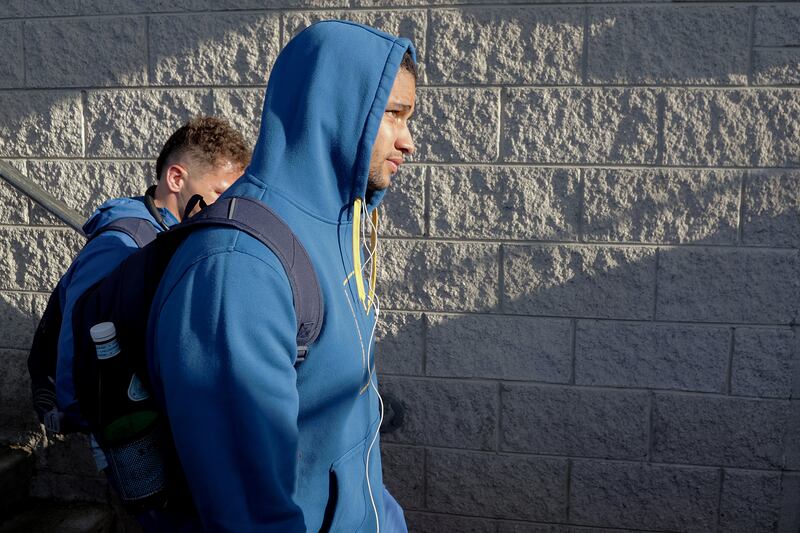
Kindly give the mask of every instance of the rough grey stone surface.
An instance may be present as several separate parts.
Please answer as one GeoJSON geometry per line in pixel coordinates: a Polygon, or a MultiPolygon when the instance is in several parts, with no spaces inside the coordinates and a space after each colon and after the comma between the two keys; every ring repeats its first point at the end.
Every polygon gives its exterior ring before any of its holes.
{"type": "Polygon", "coordinates": [[[538,381],[543,382],[568,383],[572,373],[572,328],[569,320],[479,315],[453,316],[429,315],[427,334],[427,374],[436,376],[538,381]]]}
{"type": "Polygon", "coordinates": [[[431,235],[436,237],[501,238],[528,240],[573,240],[577,239],[579,199],[579,173],[575,169],[510,167],[495,166],[487,167],[437,167],[430,168],[430,201],[431,235]]]}
{"type": "MultiPolygon", "coordinates": [[[[30,212],[32,201],[23,193],[4,180],[0,179],[0,224],[10,224],[14,225],[23,224],[28,224],[30,220],[30,212]]],[[[27,166],[25,161],[15,160],[13,161],[6,161],[14,168],[24,174],[27,174],[27,166]]]]}
{"type": "Polygon", "coordinates": [[[730,328],[602,321],[579,321],[576,334],[575,363],[575,380],[576,384],[713,392],[725,392],[730,343],[730,328]]]}
{"type": "Polygon", "coordinates": [[[511,522],[504,521],[499,523],[498,533],[578,533],[578,530],[567,526],[555,525],[535,524],[531,523],[511,522]]]}
{"type": "Polygon", "coordinates": [[[753,171],[747,180],[744,198],[742,229],[742,243],[750,245],[800,247],[800,172],[785,171],[777,172],[753,171]]]}
{"type": "Polygon", "coordinates": [[[474,243],[453,243],[391,240],[382,242],[382,257],[392,259],[383,262],[381,281],[379,287],[382,305],[389,309],[428,310],[441,311],[454,310],[485,311],[496,310],[498,303],[498,277],[499,265],[498,258],[499,246],[474,243]]]}
{"type": "Polygon", "coordinates": [[[498,386],[492,383],[474,383],[453,381],[392,377],[385,376],[381,382],[383,394],[394,396],[405,408],[403,425],[396,431],[382,435],[381,440],[388,443],[400,443],[488,450],[496,448],[499,399],[498,386]]]}
{"type": "Polygon", "coordinates": [[[288,41],[303,29],[320,20],[331,19],[348,20],[377,28],[390,34],[396,35],[410,39],[415,46],[421,82],[425,80],[426,64],[426,32],[428,25],[428,21],[425,11],[421,10],[351,11],[331,11],[297,12],[290,13],[284,16],[284,41],[288,41]]]}
{"type": "Polygon", "coordinates": [[[428,455],[427,486],[428,506],[441,512],[463,515],[543,521],[563,521],[566,514],[566,489],[567,463],[565,459],[524,456],[515,456],[443,450],[430,450],[428,455]]]}
{"type": "Polygon", "coordinates": [[[122,161],[118,162],[47,161],[31,161],[28,165],[29,177],[32,181],[73,209],[87,216],[102,203],[110,198],[134,196],[142,196],[148,186],[157,182],[154,165],[149,162],[122,161]]]}
{"type": "Polygon", "coordinates": [[[755,16],[754,41],[754,46],[790,46],[800,44],[800,6],[787,4],[785,5],[759,6],[756,10],[755,16]]]}
{"type": "Polygon", "coordinates": [[[664,159],[667,164],[685,165],[776,167],[787,166],[800,166],[800,137],[796,126],[800,123],[800,93],[795,90],[776,90],[757,91],[725,90],[717,91],[695,90],[671,90],[666,93],[664,136],[664,159]]]}
{"type": "Polygon", "coordinates": [[[547,386],[511,385],[502,385],[501,394],[501,450],[564,456],[593,457],[642,460],[646,458],[648,451],[648,434],[649,396],[646,392],[595,390],[547,386]]]}
{"type": "Polygon", "coordinates": [[[707,396],[662,394],[656,393],[652,417],[652,460],[661,462],[778,469],[782,468],[785,433],[789,412],[789,402],[741,399],[707,396]]]}
{"type": "Polygon", "coordinates": [[[797,506],[797,502],[800,497],[800,474],[785,472],[782,476],[782,504],[781,515],[778,530],[779,533],[791,533],[800,529],[800,506],[797,506]]]}
{"type": "Polygon", "coordinates": [[[422,236],[425,231],[425,214],[426,194],[425,189],[426,171],[425,167],[416,166],[402,167],[400,171],[392,177],[391,186],[380,207],[380,216],[379,229],[380,235],[391,236],[422,236]]]}
{"type": "Polygon", "coordinates": [[[33,155],[40,157],[67,157],[83,155],[80,94],[76,92],[60,91],[9,91],[0,93],[0,157],[27,157],[33,155]]]}
{"type": "Polygon", "coordinates": [[[793,390],[794,366],[797,363],[795,349],[796,338],[794,332],[788,328],[775,329],[753,328],[736,328],[731,375],[731,393],[738,395],[780,398],[791,398],[793,390]]]}
{"type": "Polygon", "coordinates": [[[647,248],[628,247],[564,246],[536,246],[504,245],[504,282],[503,309],[507,312],[520,314],[645,319],[652,319],[655,276],[655,251],[647,248]]]}
{"type": "Polygon", "coordinates": [[[24,350],[29,350],[34,331],[47,303],[47,294],[38,294],[0,291],[0,347],[24,350]]]}
{"type": "Polygon", "coordinates": [[[637,463],[610,462],[575,460],[572,465],[571,478],[570,522],[584,525],[681,531],[703,533],[713,530],[718,506],[717,501],[719,490],[719,471],[715,469],[653,465],[637,463]]]}
{"type": "Polygon", "coordinates": [[[725,469],[723,476],[722,494],[720,504],[720,529],[725,532],[736,533],[770,533],[776,531],[780,519],[781,503],[781,472],[769,472],[725,469]]]}
{"type": "Polygon", "coordinates": [[[147,83],[146,20],[142,17],[103,17],[105,18],[38,20],[27,22],[25,27],[26,31],[25,55],[28,86],[41,87],[76,87],[99,86],[140,85],[147,83]]]}
{"type": "Polygon", "coordinates": [[[150,76],[153,84],[162,85],[197,85],[208,84],[221,85],[254,84],[265,85],[272,65],[280,49],[280,19],[277,15],[248,13],[244,14],[212,14],[151,17],[149,28],[149,52],[151,64],[150,76]]]}
{"type": "Polygon", "coordinates": [[[792,322],[797,316],[800,297],[800,258],[797,251],[765,251],[726,249],[675,249],[661,252],[658,265],[658,289],[657,318],[666,320],[787,324],[792,322]]]}
{"type": "Polygon", "coordinates": [[[649,6],[589,9],[588,82],[596,84],[610,83],[615,84],[744,84],[747,80],[747,71],[749,56],[749,33],[750,15],[747,7],[693,7],[649,6]]]}
{"type": "Polygon", "coordinates": [[[496,533],[497,526],[495,522],[490,520],[449,515],[415,512],[404,512],[409,533],[428,533],[432,532],[443,533],[496,533]]]}
{"type": "Polygon", "coordinates": [[[503,160],[513,162],[550,163],[557,162],[580,163],[624,163],[639,164],[654,163],[657,155],[657,126],[656,91],[647,89],[520,89],[504,89],[503,96],[504,101],[501,140],[501,152],[503,160]]]}
{"type": "Polygon", "coordinates": [[[40,469],[33,478],[31,485],[31,496],[35,498],[62,501],[90,502],[107,503],[109,487],[107,480],[99,475],[88,477],[84,475],[64,474],[55,473],[40,469]]]}
{"type": "Polygon", "coordinates": [[[86,149],[88,154],[94,157],[112,157],[119,156],[145,158],[155,158],[172,132],[194,116],[210,113],[212,109],[211,92],[207,90],[106,90],[88,92],[85,112],[86,118],[86,149]]]}
{"type": "Polygon", "coordinates": [[[5,251],[0,258],[0,290],[52,291],[61,276],[84,243],[84,239],[71,230],[55,229],[28,229],[0,227],[0,249],[5,251]]]}
{"type": "Polygon", "coordinates": [[[471,83],[482,84],[567,84],[576,83],[580,78],[583,31],[582,11],[574,8],[532,8],[483,7],[471,9],[436,10],[432,13],[429,70],[429,82],[433,84],[471,83]]]}
{"type": "Polygon", "coordinates": [[[755,49],[753,55],[753,82],[757,85],[800,85],[800,52],[795,48],[788,48],[784,49],[755,49]]]}
{"type": "Polygon", "coordinates": [[[256,89],[212,89],[213,107],[213,114],[227,119],[234,128],[240,131],[251,148],[255,146],[259,133],[261,118],[262,107],[264,99],[265,89],[260,88],[256,89]]]}
{"type": "Polygon", "coordinates": [[[732,244],[736,243],[742,171],[726,171],[601,169],[586,169],[584,173],[583,231],[587,241],[601,241],[663,243],[705,243],[732,244]]]}
{"type": "Polygon", "coordinates": [[[409,122],[417,150],[413,157],[413,161],[430,162],[491,162],[496,160],[498,153],[498,139],[500,98],[499,91],[492,89],[436,88],[422,88],[417,91],[417,97],[415,114],[409,122]]]}
{"type": "Polygon", "coordinates": [[[379,372],[390,374],[413,375],[422,375],[424,371],[425,330],[424,317],[417,313],[408,313],[382,312],[376,331],[376,359],[379,372]]]}
{"type": "Polygon", "coordinates": [[[3,35],[3,40],[0,44],[0,88],[6,88],[21,87],[25,81],[25,76],[23,58],[23,24],[18,22],[9,21],[5,22],[0,22],[0,34],[3,35]]]}
{"type": "Polygon", "coordinates": [[[413,509],[423,509],[425,505],[424,497],[425,473],[425,449],[386,444],[381,446],[381,454],[384,483],[391,494],[400,504],[404,510],[413,509]]]}
{"type": "MultiPolygon", "coordinates": [[[[0,427],[35,427],[38,423],[32,407],[30,396],[30,383],[26,364],[28,353],[23,350],[12,350],[0,348],[0,427]]],[[[5,305],[4,301],[0,300],[0,305],[5,305]]]]}
{"type": "Polygon", "coordinates": [[[48,445],[36,458],[37,466],[49,468],[52,472],[62,474],[83,475],[97,477],[98,473],[91,449],[89,436],[78,433],[64,436],[48,436],[48,445]]]}

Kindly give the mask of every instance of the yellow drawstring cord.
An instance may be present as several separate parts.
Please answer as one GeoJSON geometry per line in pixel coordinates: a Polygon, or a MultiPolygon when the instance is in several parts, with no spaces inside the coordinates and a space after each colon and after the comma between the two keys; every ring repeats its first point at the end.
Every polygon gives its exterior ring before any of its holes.
{"type": "Polygon", "coordinates": [[[360,198],[355,200],[354,207],[353,237],[352,242],[354,271],[358,295],[360,301],[368,315],[374,301],[376,280],[377,280],[377,234],[379,219],[378,210],[376,207],[371,214],[373,224],[371,230],[370,241],[368,251],[371,258],[371,268],[369,286],[369,295],[367,295],[364,285],[362,270],[361,253],[361,223],[362,201],[360,198]]]}

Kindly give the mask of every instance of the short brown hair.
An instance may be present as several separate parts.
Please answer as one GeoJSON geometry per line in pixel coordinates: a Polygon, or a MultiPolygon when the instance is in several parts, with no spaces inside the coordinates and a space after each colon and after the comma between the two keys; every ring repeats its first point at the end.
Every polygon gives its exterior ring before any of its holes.
{"type": "Polygon", "coordinates": [[[415,82],[419,81],[418,80],[418,68],[412,57],[410,50],[407,50],[404,55],[401,62],[400,66],[400,70],[405,70],[410,73],[413,77],[415,82]]]}
{"type": "Polygon", "coordinates": [[[250,163],[251,152],[241,133],[236,130],[224,119],[211,116],[199,116],[190,120],[171,135],[164,145],[156,161],[156,175],[159,180],[170,159],[187,154],[201,162],[209,165],[213,165],[222,159],[227,159],[234,163],[238,163],[244,168],[250,163]]]}

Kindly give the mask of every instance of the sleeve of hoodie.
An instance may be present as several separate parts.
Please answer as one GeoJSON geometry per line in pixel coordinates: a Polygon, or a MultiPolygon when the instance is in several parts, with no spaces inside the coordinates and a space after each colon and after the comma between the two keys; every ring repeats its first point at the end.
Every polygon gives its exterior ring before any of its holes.
{"type": "Polygon", "coordinates": [[[153,330],[152,369],[169,418],[175,445],[204,528],[217,531],[305,532],[303,513],[293,499],[296,480],[298,437],[298,398],[295,367],[295,318],[290,284],[278,260],[270,252],[259,258],[245,252],[224,250],[195,262],[175,280],[169,273],[160,290],[164,296],[153,330]]]}
{"type": "Polygon", "coordinates": [[[57,378],[59,382],[59,402],[62,410],[71,407],[64,404],[67,398],[74,398],[74,390],[66,391],[62,388],[71,383],[72,367],[71,369],[73,346],[72,321],[72,311],[77,300],[86,290],[108,274],[130,255],[139,249],[131,237],[121,232],[112,230],[103,233],[89,242],[80,253],[72,269],[69,281],[63,292],[62,327],[59,334],[57,378]]]}

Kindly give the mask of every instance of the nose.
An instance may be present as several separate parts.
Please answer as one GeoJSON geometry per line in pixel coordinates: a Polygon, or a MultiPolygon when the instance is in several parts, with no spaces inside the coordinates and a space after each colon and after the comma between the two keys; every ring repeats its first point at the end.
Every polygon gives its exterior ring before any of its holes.
{"type": "Polygon", "coordinates": [[[407,123],[403,125],[402,131],[401,129],[395,143],[395,148],[403,153],[408,155],[412,155],[415,151],[415,147],[410,129],[408,127],[407,123]]]}

